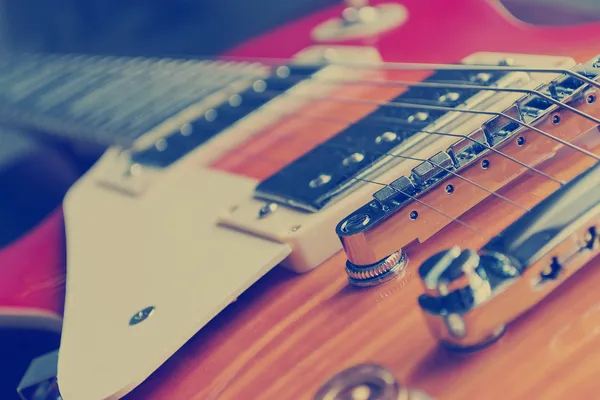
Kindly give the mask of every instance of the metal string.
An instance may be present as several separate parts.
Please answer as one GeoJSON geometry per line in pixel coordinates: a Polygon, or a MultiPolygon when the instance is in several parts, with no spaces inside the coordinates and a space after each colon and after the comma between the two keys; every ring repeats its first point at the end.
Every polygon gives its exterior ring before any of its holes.
{"type": "Polygon", "coordinates": [[[218,57],[223,60],[260,62],[265,65],[283,64],[279,66],[288,66],[292,60],[292,65],[298,65],[310,67],[316,67],[337,66],[356,69],[379,70],[392,70],[396,71],[400,70],[411,71],[483,71],[521,72],[532,73],[555,73],[567,75],[600,89],[600,83],[589,78],[580,73],[564,68],[546,68],[498,65],[491,65],[451,64],[427,63],[395,62],[345,62],[330,60],[323,62],[300,64],[301,63],[294,64],[292,59],[279,58],[243,57],[229,56],[218,57]]]}
{"type": "MultiPolygon", "coordinates": [[[[600,119],[577,109],[537,90],[521,88],[506,88],[494,86],[479,85],[436,82],[423,82],[396,80],[383,81],[363,79],[350,80],[338,79],[328,79],[316,77],[311,77],[309,82],[322,82],[327,84],[358,85],[367,85],[389,87],[414,87],[450,89],[473,90],[530,94],[539,97],[557,106],[568,110],[580,116],[596,123],[600,125],[600,119]]],[[[293,82],[299,83],[304,81],[302,78],[290,80],[293,82]]]]}
{"type": "Polygon", "coordinates": [[[487,111],[472,109],[459,109],[451,107],[426,105],[404,102],[383,102],[350,98],[343,98],[314,95],[302,95],[283,92],[281,96],[290,96],[313,100],[348,103],[371,105],[376,105],[382,107],[405,108],[425,110],[432,110],[482,115],[486,115],[503,117],[522,126],[532,130],[575,150],[580,152],[600,162],[600,157],[593,153],[580,147],[550,134],[525,122],[510,116],[502,112],[487,111]]]}
{"type": "MultiPolygon", "coordinates": [[[[531,210],[524,206],[492,190],[488,189],[481,185],[463,176],[459,173],[446,168],[431,160],[387,152],[377,151],[369,151],[380,156],[387,156],[400,159],[408,159],[423,162],[428,162],[435,166],[443,169],[453,175],[480,189],[485,191],[527,212],[531,210]]],[[[324,142],[317,145],[330,148],[334,148],[346,150],[347,148],[341,145],[337,145],[330,143],[324,142]]],[[[245,159],[254,159],[254,158],[263,160],[269,158],[263,154],[258,155],[249,155],[245,156],[245,159]]],[[[332,118],[324,118],[325,121],[334,123],[345,122],[341,120],[332,118]]],[[[295,139],[288,136],[279,138],[280,141],[291,141],[295,139]]],[[[368,182],[386,186],[388,184],[372,180],[368,182]]],[[[450,136],[463,136],[476,142],[476,141],[463,135],[454,135],[450,134],[450,136]]],[[[522,165],[531,170],[535,169],[524,164],[522,165]]],[[[555,180],[554,178],[550,177],[553,180],[562,185],[560,181],[555,180]]],[[[540,173],[546,175],[546,174],[540,171],[540,173]]],[[[503,155],[507,158],[510,156],[503,155]]]]}
{"type": "MultiPolygon", "coordinates": [[[[448,133],[407,127],[402,126],[402,129],[417,132],[421,132],[426,134],[453,137],[466,139],[483,147],[487,150],[489,150],[516,163],[521,166],[546,178],[562,186],[566,184],[566,182],[555,178],[552,176],[534,167],[516,159],[513,157],[485,143],[479,142],[468,135],[448,133]]],[[[362,121],[359,123],[366,125],[375,125],[375,122],[389,122],[391,123],[404,121],[398,118],[388,117],[378,117],[368,121],[362,121]]],[[[346,123],[346,121],[329,117],[313,116],[300,114],[296,114],[294,116],[300,116],[305,119],[314,120],[320,120],[333,123],[338,123],[342,122],[346,123]]]]}
{"type": "MultiPolygon", "coordinates": [[[[458,223],[474,232],[475,233],[487,239],[491,239],[491,236],[476,228],[458,219],[453,217],[442,211],[434,207],[403,191],[400,190],[398,191],[411,199],[436,212],[446,217],[452,221],[458,223]]],[[[354,177],[353,179],[365,182],[382,186],[388,186],[378,182],[363,178],[354,177]]]]}

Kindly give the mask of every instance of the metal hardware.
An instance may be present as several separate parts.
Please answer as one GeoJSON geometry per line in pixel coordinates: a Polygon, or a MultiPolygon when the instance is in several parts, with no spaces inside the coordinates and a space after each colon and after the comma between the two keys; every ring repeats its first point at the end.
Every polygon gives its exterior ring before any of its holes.
{"type": "Polygon", "coordinates": [[[107,167],[98,178],[98,183],[109,188],[131,196],[139,196],[145,193],[150,187],[155,180],[157,171],[155,167],[145,166],[133,160],[131,150],[127,149],[115,151],[107,153],[104,156],[107,167]]]}
{"type": "MultiPolygon", "coordinates": [[[[255,190],[254,197],[262,200],[281,203],[307,211],[316,212],[345,194],[346,190],[358,184],[354,178],[358,175],[364,176],[385,166],[386,168],[401,161],[396,157],[388,157],[385,153],[398,153],[422,146],[444,137],[419,133],[420,130],[429,131],[445,131],[460,123],[466,115],[451,112],[429,111],[425,112],[419,109],[381,106],[373,112],[283,168],[259,184],[255,190]],[[395,122],[382,122],[380,117],[395,118],[395,122]],[[290,180],[296,184],[290,185],[290,180]]],[[[473,107],[488,99],[491,94],[481,90],[457,90],[463,94],[462,103],[453,103],[452,107],[473,107]]],[[[428,89],[415,91],[411,89],[398,96],[394,101],[414,102],[416,98],[421,101],[436,100],[439,96],[439,90],[428,89]]],[[[424,82],[454,81],[458,79],[468,80],[477,73],[460,74],[443,72],[430,75],[424,82]]],[[[502,87],[520,82],[521,76],[506,76],[496,73],[490,76],[488,83],[502,87]]],[[[452,160],[448,154],[439,154],[434,161],[445,166],[451,166],[452,160]]],[[[416,177],[429,174],[425,171],[416,171],[416,177]]],[[[435,174],[439,167],[431,167],[430,174],[435,174]]],[[[428,176],[422,179],[433,178],[428,176]]]]}
{"type": "Polygon", "coordinates": [[[144,321],[150,317],[154,312],[155,311],[155,307],[153,306],[149,306],[135,313],[131,318],[128,325],[132,326],[136,325],[144,321]]]}
{"type": "Polygon", "coordinates": [[[505,332],[505,326],[539,302],[567,279],[600,253],[597,230],[600,225],[600,164],[597,164],[551,195],[489,242],[477,253],[455,247],[432,256],[419,267],[419,274],[425,291],[419,298],[419,304],[432,333],[449,350],[468,351],[480,349],[496,341],[505,332]]]}
{"type": "Polygon", "coordinates": [[[258,219],[262,219],[270,215],[275,212],[278,208],[278,203],[274,203],[270,202],[272,203],[268,203],[260,209],[258,215],[258,219]]]}
{"type": "Polygon", "coordinates": [[[383,366],[376,364],[360,364],[342,371],[332,377],[319,389],[313,400],[424,400],[433,400],[428,395],[421,391],[405,388],[400,385],[391,371],[383,366]]]}
{"type": "Polygon", "coordinates": [[[408,258],[406,254],[403,250],[399,250],[377,263],[369,266],[357,266],[348,261],[345,269],[350,283],[356,286],[363,287],[369,287],[378,285],[388,281],[394,278],[404,271],[408,264],[408,258]]]}
{"type": "MultiPolygon", "coordinates": [[[[498,149],[508,143],[509,139],[517,137],[528,129],[503,116],[497,116],[487,121],[483,126],[452,146],[445,152],[439,153],[414,168],[409,176],[403,176],[374,194],[377,203],[369,202],[356,210],[338,224],[337,234],[342,242],[349,262],[355,265],[371,265],[383,259],[418,238],[411,235],[412,230],[404,229],[401,234],[393,235],[399,240],[382,240],[382,235],[377,233],[379,229],[386,229],[391,232],[401,230],[401,226],[396,227],[392,224],[402,224],[402,218],[396,221],[391,217],[397,213],[407,213],[411,222],[419,218],[418,211],[408,209],[415,198],[433,189],[452,175],[461,173],[480,159],[479,166],[486,171],[491,167],[489,159],[483,157],[494,149],[498,149]],[[339,229],[348,219],[365,213],[370,216],[368,223],[344,231],[339,229]]],[[[508,108],[503,114],[522,121],[527,120],[530,125],[559,115],[554,112],[559,106],[543,101],[535,100],[535,96],[529,94],[518,100],[516,104],[508,108]],[[526,117],[519,112],[524,106],[538,111],[526,117]]],[[[574,78],[561,76],[537,89],[548,93],[550,85],[556,88],[562,102],[578,101],[589,87],[581,83],[573,82],[574,78]]],[[[517,141],[523,145],[525,141],[517,141]]],[[[584,132],[574,132],[579,135],[584,132]]],[[[525,165],[523,171],[528,170],[525,165]]]]}
{"type": "Polygon", "coordinates": [[[22,400],[61,400],[62,398],[58,387],[57,378],[58,351],[54,351],[40,356],[32,360],[18,386],[16,390],[22,400]]]}
{"type": "Polygon", "coordinates": [[[344,8],[339,18],[333,18],[324,22],[313,29],[312,34],[313,39],[318,42],[325,42],[354,39],[365,37],[374,36],[396,28],[400,26],[406,21],[408,16],[406,7],[396,4],[380,4],[376,6],[369,6],[368,0],[345,0],[347,7],[344,8]]]}

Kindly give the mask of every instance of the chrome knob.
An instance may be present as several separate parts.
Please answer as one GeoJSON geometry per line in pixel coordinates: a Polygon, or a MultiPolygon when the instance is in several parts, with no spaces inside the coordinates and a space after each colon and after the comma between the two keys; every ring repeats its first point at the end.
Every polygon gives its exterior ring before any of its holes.
{"type": "Polygon", "coordinates": [[[419,303],[432,334],[446,347],[452,350],[459,350],[468,351],[483,347],[495,341],[504,331],[504,326],[482,329],[480,321],[474,311],[492,297],[492,287],[487,273],[488,269],[483,268],[482,263],[489,264],[489,256],[485,255],[481,257],[474,251],[467,249],[462,251],[458,246],[436,254],[424,262],[419,269],[419,273],[424,289],[424,294],[419,297],[419,303]]]}
{"type": "Polygon", "coordinates": [[[375,6],[370,6],[368,0],[344,0],[346,6],[343,10],[340,17],[327,20],[314,28],[312,32],[313,39],[318,42],[326,42],[355,39],[374,36],[396,28],[402,25],[408,19],[408,13],[406,7],[396,3],[386,3],[375,6]]]}
{"type": "Polygon", "coordinates": [[[431,398],[422,392],[401,387],[392,372],[383,366],[375,364],[361,364],[345,370],[337,374],[327,381],[319,390],[313,400],[431,400],[431,398]]]}

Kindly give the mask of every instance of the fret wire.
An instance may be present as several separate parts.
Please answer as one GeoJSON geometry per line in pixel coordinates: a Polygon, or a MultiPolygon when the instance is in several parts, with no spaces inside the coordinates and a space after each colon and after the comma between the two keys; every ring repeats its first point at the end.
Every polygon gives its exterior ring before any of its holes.
{"type": "MultiPolygon", "coordinates": [[[[415,87],[432,88],[461,89],[500,92],[517,93],[529,94],[540,97],[549,102],[572,112],[595,123],[600,124],[600,119],[577,109],[537,90],[521,88],[505,88],[493,86],[436,82],[434,81],[428,82],[424,82],[396,80],[383,81],[364,79],[353,80],[337,79],[328,79],[315,77],[311,77],[309,82],[322,82],[327,84],[346,85],[369,85],[387,87],[415,87]]],[[[299,83],[303,81],[302,79],[291,79],[288,81],[299,83]]],[[[282,81],[285,81],[289,78],[286,78],[282,81]]]]}
{"type": "MultiPolygon", "coordinates": [[[[491,236],[476,228],[458,219],[453,217],[442,211],[434,207],[403,191],[399,190],[399,192],[428,208],[446,217],[454,222],[456,222],[471,230],[475,233],[487,239],[491,239],[491,236]]],[[[352,179],[369,183],[376,184],[382,186],[388,186],[378,182],[363,178],[353,177],[352,179]]]]}
{"type": "Polygon", "coordinates": [[[448,64],[430,63],[394,62],[343,62],[332,60],[327,60],[326,62],[308,63],[305,64],[295,63],[293,59],[280,58],[221,56],[219,59],[237,61],[254,61],[268,65],[273,65],[268,63],[313,66],[317,67],[336,66],[358,69],[385,70],[428,71],[494,71],[515,72],[538,73],[556,73],[565,74],[600,89],[600,83],[593,80],[577,72],[563,68],[544,68],[513,66],[493,65],[448,64]]]}
{"type": "MultiPolygon", "coordinates": [[[[472,109],[459,109],[451,107],[423,105],[417,103],[401,102],[383,102],[350,98],[342,98],[326,96],[312,95],[303,95],[287,93],[282,93],[281,96],[290,96],[307,99],[316,100],[345,103],[363,104],[368,105],[376,105],[382,107],[403,108],[431,110],[462,113],[481,115],[486,115],[503,117],[509,120],[534,131],[555,141],[582,153],[600,162],[600,157],[593,153],[578,146],[561,139],[539,129],[527,123],[512,117],[502,112],[487,111],[472,109]]],[[[268,94],[266,90],[263,94],[268,94]]]]}

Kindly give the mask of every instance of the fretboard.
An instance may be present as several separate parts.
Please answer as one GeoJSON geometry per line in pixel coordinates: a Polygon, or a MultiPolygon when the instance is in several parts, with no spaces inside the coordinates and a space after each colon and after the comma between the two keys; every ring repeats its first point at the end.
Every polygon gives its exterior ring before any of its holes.
{"type": "Polygon", "coordinates": [[[173,131],[159,134],[162,138],[156,146],[147,146],[147,150],[136,153],[135,158],[150,164],[167,165],[269,101],[271,97],[260,94],[265,90],[283,92],[314,72],[317,68],[296,66],[268,67],[255,63],[241,63],[210,61],[63,55],[23,55],[5,59],[0,64],[0,123],[31,129],[67,138],[104,145],[132,146],[139,138],[164,126],[165,122],[179,115],[178,123],[165,129],[173,131]]]}

